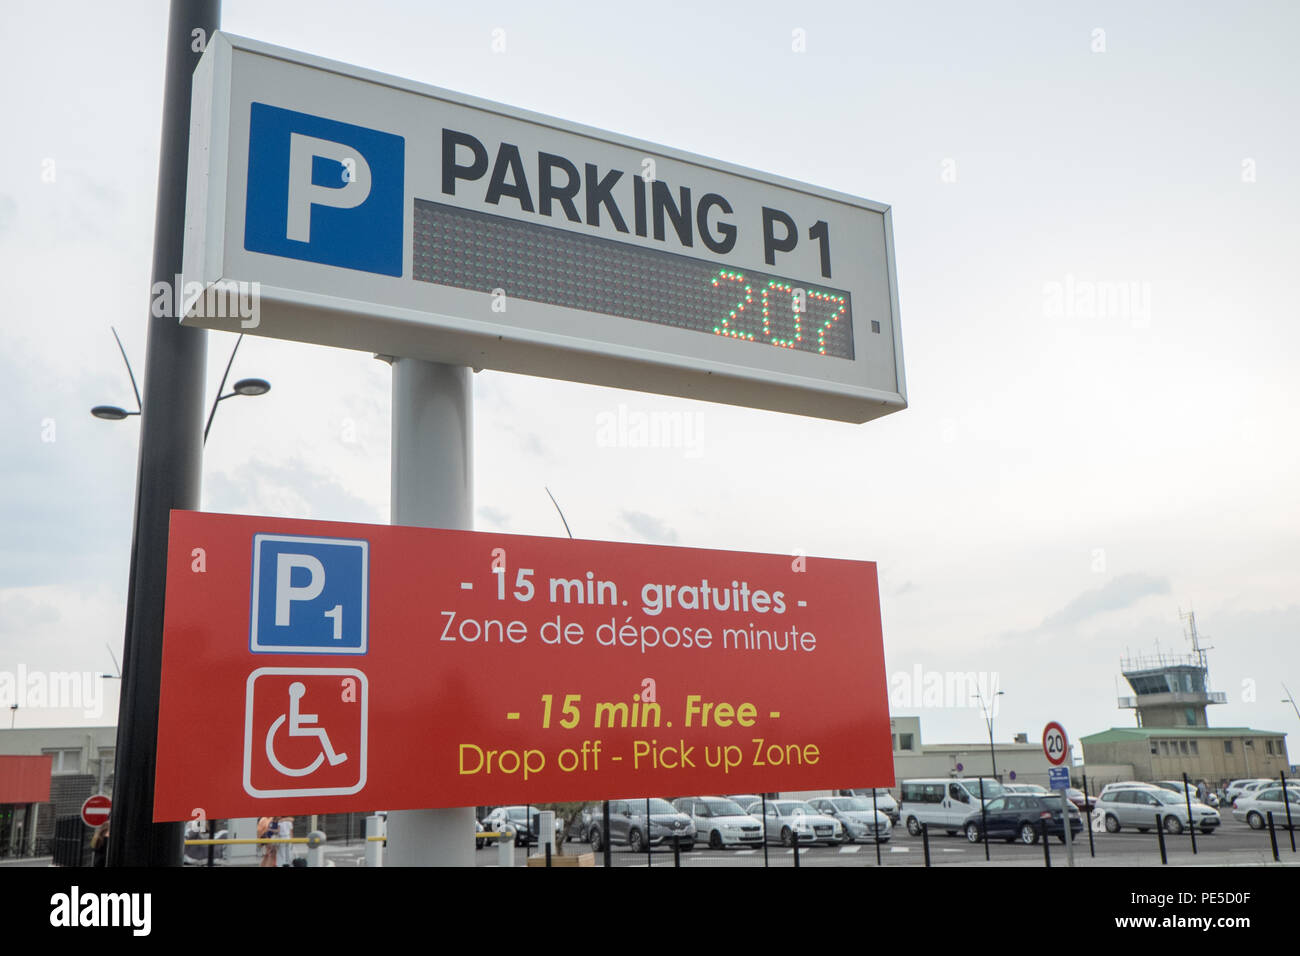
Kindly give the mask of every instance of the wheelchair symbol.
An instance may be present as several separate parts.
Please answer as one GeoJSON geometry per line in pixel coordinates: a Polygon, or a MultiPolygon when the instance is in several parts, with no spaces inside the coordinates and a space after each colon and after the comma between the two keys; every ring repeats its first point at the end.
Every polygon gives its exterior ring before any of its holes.
{"type": "Polygon", "coordinates": [[[347,755],[335,753],[327,731],[323,728],[309,725],[316,723],[317,714],[304,714],[300,712],[300,700],[306,692],[305,684],[296,680],[289,688],[290,700],[288,714],[279,715],[268,730],[265,743],[266,756],[273,767],[282,774],[294,777],[306,776],[314,772],[326,758],[331,766],[336,766],[348,760],[347,755]],[[322,752],[317,754],[314,760],[304,768],[291,768],[284,765],[276,756],[274,746],[275,735],[288,719],[288,736],[293,737],[315,736],[320,740],[322,752]]]}
{"type": "Polygon", "coordinates": [[[262,667],[249,674],[246,685],[243,760],[243,783],[245,792],[257,798],[347,795],[363,791],[367,777],[368,723],[368,679],[363,671],[353,668],[320,668],[262,667]]]}

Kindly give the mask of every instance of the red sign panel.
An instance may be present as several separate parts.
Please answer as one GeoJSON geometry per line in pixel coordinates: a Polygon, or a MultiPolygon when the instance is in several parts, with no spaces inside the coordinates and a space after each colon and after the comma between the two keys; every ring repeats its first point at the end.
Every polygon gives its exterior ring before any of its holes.
{"type": "Polygon", "coordinates": [[[893,770],[876,571],[874,563],[484,533],[173,512],[170,541],[154,817],[158,821],[281,814],[891,785],[893,770]]]}
{"type": "Polygon", "coordinates": [[[38,756],[0,755],[0,805],[11,804],[40,803],[49,801],[53,757],[47,754],[38,756]]]}

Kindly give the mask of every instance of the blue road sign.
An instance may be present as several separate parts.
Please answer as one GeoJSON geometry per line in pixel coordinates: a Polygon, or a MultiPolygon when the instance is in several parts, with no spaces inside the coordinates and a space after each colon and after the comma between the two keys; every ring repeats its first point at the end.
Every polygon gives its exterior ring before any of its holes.
{"type": "Polygon", "coordinates": [[[368,592],[368,541],[362,540],[260,534],[254,535],[249,646],[253,653],[367,654],[368,592]]]}
{"type": "Polygon", "coordinates": [[[1049,769],[1049,789],[1056,790],[1063,790],[1068,789],[1070,782],[1069,768],[1065,767],[1053,767],[1049,769]]]}

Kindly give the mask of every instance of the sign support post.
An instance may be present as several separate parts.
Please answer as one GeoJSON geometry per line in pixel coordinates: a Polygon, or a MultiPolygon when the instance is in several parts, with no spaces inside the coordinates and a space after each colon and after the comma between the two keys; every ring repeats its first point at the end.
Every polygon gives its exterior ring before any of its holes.
{"type": "MultiPolygon", "coordinates": [[[[115,752],[115,787],[107,861],[108,866],[180,866],[182,861],[182,824],[153,822],[157,731],[162,662],[164,600],[171,509],[196,509],[200,502],[206,333],[181,326],[171,308],[149,318],[132,545],[127,600],[121,694],[115,752]]],[[[162,124],[151,282],[171,288],[173,308],[179,306],[175,278],[182,271],[191,109],[191,78],[205,43],[220,26],[220,0],[172,0],[168,22],[162,124]]]]}
{"type": "MultiPolygon", "coordinates": [[[[391,523],[398,525],[471,530],[473,522],[472,387],[470,368],[395,357],[392,364],[391,523]]],[[[474,866],[474,812],[472,808],[393,811],[388,815],[388,865],[474,866]]]]}

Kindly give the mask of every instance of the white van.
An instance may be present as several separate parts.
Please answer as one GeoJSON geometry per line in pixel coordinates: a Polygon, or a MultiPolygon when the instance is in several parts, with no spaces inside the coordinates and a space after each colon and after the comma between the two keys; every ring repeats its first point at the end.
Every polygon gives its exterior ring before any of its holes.
{"type": "Polygon", "coordinates": [[[902,781],[900,787],[899,818],[912,836],[920,835],[922,823],[931,830],[942,828],[950,835],[957,835],[967,817],[980,809],[981,783],[985,802],[1003,795],[1005,791],[1000,783],[992,778],[934,778],[902,781]]]}

